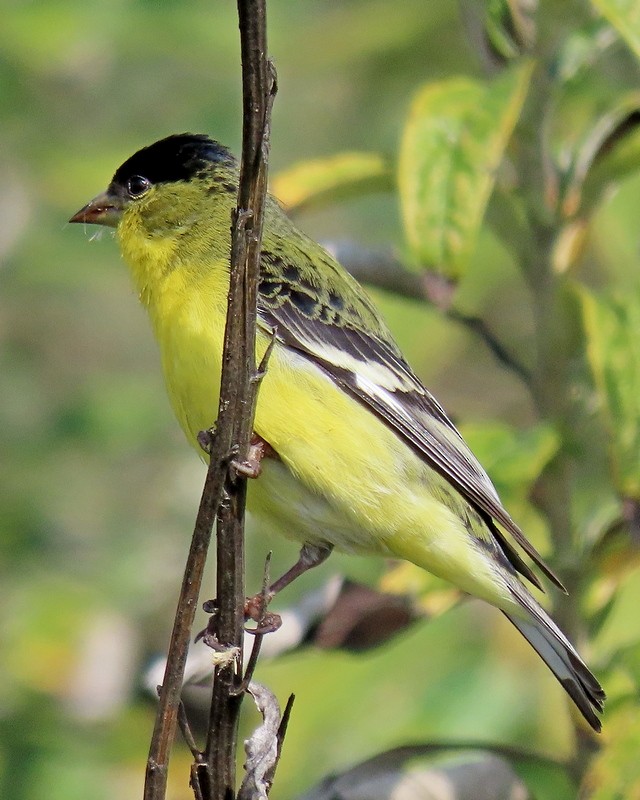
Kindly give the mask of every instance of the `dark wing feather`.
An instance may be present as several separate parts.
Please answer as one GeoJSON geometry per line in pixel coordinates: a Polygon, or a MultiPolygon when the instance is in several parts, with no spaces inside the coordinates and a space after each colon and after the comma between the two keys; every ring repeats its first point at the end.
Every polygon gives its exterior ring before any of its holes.
{"type": "Polygon", "coordinates": [[[422,385],[393,343],[377,337],[367,330],[344,323],[338,325],[323,319],[322,308],[304,308],[288,292],[286,297],[259,298],[259,318],[269,329],[277,329],[277,337],[285,345],[303,354],[319,366],[346,392],[368,407],[391,428],[480,513],[506,556],[515,569],[539,587],[538,579],[495,525],[494,521],[502,526],[554,584],[564,591],[564,587],[503,507],[490,480],[436,400],[422,385]],[[371,381],[372,370],[382,377],[381,381],[371,381]]]}

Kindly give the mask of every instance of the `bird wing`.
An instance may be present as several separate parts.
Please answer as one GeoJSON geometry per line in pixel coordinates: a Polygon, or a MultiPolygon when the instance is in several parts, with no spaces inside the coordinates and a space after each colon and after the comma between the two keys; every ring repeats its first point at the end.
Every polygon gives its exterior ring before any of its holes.
{"type": "MultiPolygon", "coordinates": [[[[326,291],[312,292],[296,283],[282,282],[282,269],[276,281],[269,265],[263,265],[262,280],[259,292],[258,308],[259,322],[269,330],[275,330],[277,339],[284,345],[297,351],[321,368],[341,389],[355,398],[379,417],[478,511],[513,567],[539,587],[539,581],[494,523],[501,525],[553,583],[564,590],[562,584],[503,507],[491,481],[437,401],[428,391],[414,373],[383,326],[380,337],[371,330],[370,317],[372,306],[359,295],[358,302],[364,302],[364,314],[354,313],[353,297],[347,298],[351,303],[348,315],[341,316],[335,305],[326,302],[326,291]]],[[[354,285],[348,280],[347,288],[353,292],[354,285]]]]}

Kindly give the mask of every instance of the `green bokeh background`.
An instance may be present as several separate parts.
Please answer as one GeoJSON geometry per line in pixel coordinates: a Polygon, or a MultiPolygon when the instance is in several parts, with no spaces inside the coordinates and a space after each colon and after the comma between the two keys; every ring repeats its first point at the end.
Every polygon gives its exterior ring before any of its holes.
{"type": "MultiPolygon", "coordinates": [[[[2,579],[0,677],[0,795],[8,800],[139,798],[154,709],[139,687],[145,664],[165,647],[203,476],[203,466],[185,444],[165,398],[156,348],[111,236],[65,224],[68,217],[105,186],[117,166],[136,149],[172,132],[205,130],[238,152],[241,128],[239,48],[235,5],[230,2],[3,2],[0,32],[0,568],[2,579]]],[[[561,757],[572,745],[561,690],[500,614],[468,602],[366,657],[308,651],[259,666],[258,675],[283,699],[293,690],[298,697],[278,778],[277,797],[291,798],[326,774],[388,747],[412,741],[454,739],[504,742],[561,757]]],[[[453,3],[443,0],[269,1],[269,40],[281,87],[274,110],[271,169],[275,173],[297,161],[352,149],[395,154],[411,98],[420,83],[454,73],[482,74],[453,3]]],[[[521,427],[533,421],[531,405],[517,379],[497,366],[480,342],[425,306],[374,293],[415,369],[456,419],[466,424],[494,418],[521,427]]],[[[482,234],[475,269],[459,290],[459,306],[485,317],[515,352],[526,348],[531,329],[526,290],[506,252],[490,234],[482,234]]],[[[601,283],[626,281],[637,271],[640,181],[627,181],[596,218],[587,258],[601,283]]],[[[300,217],[301,225],[319,239],[351,238],[370,245],[403,245],[396,197],[380,194],[300,217]]],[[[374,582],[382,565],[337,557],[288,592],[285,604],[338,570],[374,582]]],[[[251,532],[249,584],[258,587],[263,553],[274,548],[274,574],[293,559],[295,546],[251,532]]],[[[171,798],[187,798],[188,753],[179,745],[171,779],[171,798]]],[[[638,587],[631,581],[616,629],[637,628],[638,587]]],[[[540,525],[529,508],[518,517],[535,532],[540,525]]],[[[249,711],[244,733],[257,719],[249,711]]]]}

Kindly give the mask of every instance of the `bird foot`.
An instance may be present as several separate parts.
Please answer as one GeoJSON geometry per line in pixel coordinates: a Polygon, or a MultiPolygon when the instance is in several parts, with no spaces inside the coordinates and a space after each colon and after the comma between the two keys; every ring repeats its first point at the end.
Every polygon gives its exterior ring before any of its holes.
{"type": "Polygon", "coordinates": [[[277,454],[267,442],[254,432],[251,439],[246,459],[239,460],[234,458],[231,462],[231,467],[237,475],[250,479],[254,479],[260,476],[262,469],[262,460],[265,458],[277,458],[277,454]]]}

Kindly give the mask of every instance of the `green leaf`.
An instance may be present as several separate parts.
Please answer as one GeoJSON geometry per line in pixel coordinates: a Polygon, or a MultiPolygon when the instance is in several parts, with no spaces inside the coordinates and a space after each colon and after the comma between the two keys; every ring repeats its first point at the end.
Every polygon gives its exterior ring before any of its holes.
{"type": "Polygon", "coordinates": [[[548,146],[552,156],[554,171],[548,174],[553,177],[552,188],[549,194],[563,223],[556,236],[553,258],[554,268],[559,273],[566,272],[581,259],[588,233],[588,223],[591,215],[608,196],[613,187],[640,167],[640,92],[634,91],[619,95],[612,100],[611,89],[604,86],[595,86],[583,69],[577,72],[565,85],[557,87],[548,133],[548,146]]]}
{"type": "Polygon", "coordinates": [[[630,104],[626,115],[622,115],[608,137],[602,143],[592,166],[585,179],[582,194],[582,208],[587,214],[605,198],[616,183],[628,177],[640,168],[640,95],[635,94],[635,105],[630,104]]]}
{"type": "Polygon", "coordinates": [[[554,205],[559,216],[570,223],[578,217],[584,220],[607,195],[609,189],[614,182],[639,167],[638,146],[635,142],[640,116],[640,95],[626,57],[612,78],[613,55],[608,52],[617,41],[615,31],[605,20],[597,19],[570,33],[560,46],[553,69],[555,79],[551,87],[551,100],[544,128],[545,147],[549,155],[547,198],[554,205]]]}
{"type": "Polygon", "coordinates": [[[324,205],[346,197],[378,191],[391,191],[394,187],[392,170],[388,161],[381,155],[372,153],[346,152],[323,159],[302,162],[278,174],[272,181],[271,191],[289,211],[299,210],[303,207],[324,205]]]}
{"type": "Polygon", "coordinates": [[[490,84],[465,78],[457,78],[430,84],[422,88],[414,99],[401,142],[398,177],[404,227],[412,258],[419,265],[438,272],[449,279],[458,279],[464,275],[473,254],[486,206],[494,185],[496,171],[520,114],[532,73],[532,63],[526,63],[507,71],[490,84]]]}
{"type": "Polygon", "coordinates": [[[537,10],[537,0],[533,2],[523,2],[523,0],[489,0],[486,6],[485,15],[485,31],[489,46],[495,55],[503,62],[507,62],[530,50],[535,41],[536,27],[534,15],[537,10]]]}
{"type": "Polygon", "coordinates": [[[606,18],[637,56],[640,57],[640,2],[636,0],[592,0],[593,4],[600,13],[606,18]]]}
{"type": "Polygon", "coordinates": [[[566,177],[562,208],[563,216],[570,217],[580,213],[585,216],[602,200],[611,184],[640,167],[640,137],[637,132],[640,121],[640,92],[633,92],[620,99],[591,125],[576,146],[571,165],[566,177]]]}
{"type": "Polygon", "coordinates": [[[554,266],[559,273],[566,271],[575,265],[581,256],[588,222],[592,213],[608,196],[615,183],[640,167],[640,139],[638,132],[640,117],[640,95],[628,54],[615,49],[619,42],[615,29],[601,16],[570,32],[560,45],[553,67],[554,80],[550,87],[550,101],[543,128],[547,163],[545,192],[547,201],[563,224],[557,236],[554,266]]]}
{"type": "Polygon", "coordinates": [[[560,43],[555,59],[553,70],[556,84],[563,85],[583,75],[589,75],[593,81],[597,61],[619,40],[616,34],[606,20],[599,18],[589,20],[586,24],[568,32],[566,36],[560,43]]]}
{"type": "Polygon", "coordinates": [[[480,424],[465,424],[460,426],[462,434],[490,476],[500,493],[508,494],[516,492],[525,494],[557,451],[559,446],[559,438],[551,427],[542,423],[530,428],[519,430],[498,422],[488,422],[480,424]]]}
{"type": "Polygon", "coordinates": [[[549,530],[530,500],[532,490],[541,473],[557,452],[560,443],[558,435],[550,425],[541,423],[525,429],[519,429],[494,420],[480,423],[466,423],[460,426],[460,431],[472,450],[491,478],[505,507],[521,527],[526,531],[526,535],[543,554],[550,552],[549,530]]]}
{"type": "Polygon", "coordinates": [[[587,353],[594,379],[599,402],[609,431],[609,450],[616,488],[623,497],[640,499],[640,296],[636,290],[621,298],[594,294],[582,287],[580,291],[587,344],[587,353]]]}

